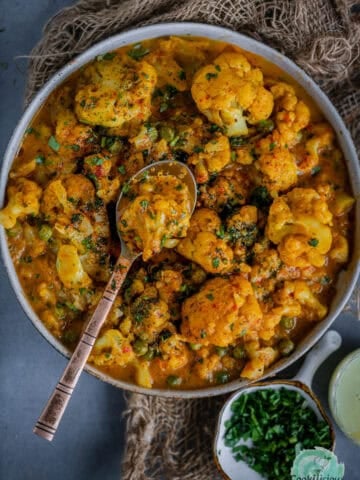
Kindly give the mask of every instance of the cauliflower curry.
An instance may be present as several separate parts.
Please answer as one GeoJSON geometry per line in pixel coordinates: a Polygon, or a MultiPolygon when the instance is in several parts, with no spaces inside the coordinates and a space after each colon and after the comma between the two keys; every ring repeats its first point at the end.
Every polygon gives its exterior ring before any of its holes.
{"type": "Polygon", "coordinates": [[[52,334],[70,348],[74,348],[86,317],[93,312],[119,253],[119,243],[116,233],[115,201],[131,176],[149,163],[166,159],[184,162],[193,170],[198,186],[198,201],[190,223],[183,186],[177,178],[157,178],[157,194],[150,181],[141,184],[126,218],[122,218],[122,231],[147,253],[134,264],[93,349],[89,362],[108,374],[150,388],[200,388],[241,377],[253,380],[260,377],[269,365],[292,352],[298,341],[326,316],[339,272],[348,263],[351,237],[353,203],[346,168],[333,131],[306,93],[286,74],[264,60],[231,45],[202,38],[169,37],[150,40],[99,56],[54,91],[27,130],[9,176],[6,205],[0,212],[0,222],[7,231],[9,248],[21,283],[32,306],[52,334]],[[162,212],[173,208],[172,225],[161,224],[162,212]],[[141,230],[154,227],[152,238],[145,241],[141,230]]]}

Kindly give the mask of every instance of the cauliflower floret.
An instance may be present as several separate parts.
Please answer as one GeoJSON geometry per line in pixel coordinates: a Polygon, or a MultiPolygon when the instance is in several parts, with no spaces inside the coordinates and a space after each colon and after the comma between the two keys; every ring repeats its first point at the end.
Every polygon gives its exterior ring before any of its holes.
{"type": "Polygon", "coordinates": [[[77,248],[72,245],[61,245],[58,251],[56,262],[56,269],[60,279],[66,288],[84,288],[89,287],[92,283],[90,278],[84,270],[77,252],[77,248]]]}
{"type": "Polygon", "coordinates": [[[267,187],[272,196],[276,196],[277,192],[286,190],[297,183],[297,167],[295,157],[287,148],[277,147],[276,144],[270,143],[269,149],[266,153],[262,153],[256,161],[255,166],[261,174],[261,183],[267,187]]]}
{"type": "Polygon", "coordinates": [[[273,95],[263,87],[263,77],[260,69],[252,67],[244,55],[240,53],[226,52],[217,57],[213,63],[202,68],[195,74],[191,91],[193,98],[199,109],[211,122],[225,128],[227,136],[247,135],[248,131],[247,123],[254,124],[269,117],[273,109],[273,95]],[[248,114],[243,113],[246,109],[248,114]]]}
{"type": "Polygon", "coordinates": [[[178,243],[178,239],[185,236],[190,223],[191,209],[191,201],[189,188],[176,177],[172,175],[149,175],[139,181],[132,183],[130,187],[133,197],[124,210],[118,223],[118,227],[123,239],[131,249],[141,251],[143,259],[147,260],[155,254],[160,252],[163,247],[172,248],[178,243]],[[143,222],[138,222],[140,217],[143,222]]]}
{"type": "Polygon", "coordinates": [[[148,118],[151,112],[151,98],[157,79],[157,75],[155,69],[145,61],[136,62],[122,57],[115,53],[113,59],[102,59],[86,67],[82,74],[75,98],[75,112],[80,121],[92,125],[99,125],[105,127],[115,127],[124,129],[123,135],[128,133],[127,127],[130,122],[139,124],[148,118]]]}
{"type": "Polygon", "coordinates": [[[279,354],[277,350],[271,347],[264,347],[255,350],[254,352],[248,349],[248,354],[250,359],[245,365],[241,373],[241,377],[246,378],[250,380],[254,380],[262,376],[266,367],[267,367],[276,361],[279,356],[279,354]]]}
{"type": "Polygon", "coordinates": [[[183,335],[189,342],[207,345],[212,344],[220,346],[226,346],[232,343],[238,338],[256,331],[261,327],[262,314],[250,283],[241,276],[233,276],[228,279],[217,277],[206,282],[198,293],[186,299],[182,307],[182,320],[181,331],[183,335]]]}
{"type": "Polygon", "coordinates": [[[159,42],[158,48],[147,55],[146,60],[148,63],[154,67],[157,73],[158,80],[157,85],[160,87],[169,84],[175,87],[179,91],[185,91],[187,88],[186,74],[175,60],[173,56],[174,52],[167,48],[169,42],[165,41],[166,42],[159,42]]]}
{"type": "Polygon", "coordinates": [[[92,152],[98,148],[95,141],[97,135],[89,125],[80,124],[73,110],[74,106],[73,101],[74,94],[72,86],[66,85],[57,90],[50,98],[49,108],[52,122],[55,127],[55,137],[60,146],[59,154],[61,155],[61,158],[73,159],[77,157],[82,157],[92,152]]]}
{"type": "Polygon", "coordinates": [[[98,197],[104,200],[105,204],[111,201],[116,201],[119,195],[120,189],[120,180],[119,176],[115,176],[112,161],[104,156],[103,155],[95,154],[85,158],[84,163],[85,170],[92,175],[95,179],[96,188],[98,197]]]}
{"type": "Polygon", "coordinates": [[[176,333],[164,341],[160,343],[159,349],[162,356],[163,357],[157,361],[161,370],[166,371],[174,371],[179,369],[185,366],[189,361],[189,351],[186,345],[176,333]]]}
{"type": "Polygon", "coordinates": [[[307,131],[311,138],[306,141],[304,148],[305,151],[298,161],[297,165],[302,174],[307,174],[311,173],[312,169],[318,165],[322,151],[333,147],[334,133],[330,125],[325,123],[323,124],[319,123],[307,129],[307,131]]]}
{"type": "Polygon", "coordinates": [[[165,269],[160,272],[159,278],[156,282],[156,287],[159,292],[160,298],[168,304],[172,302],[176,293],[181,291],[181,287],[183,283],[183,277],[181,272],[176,271],[168,269],[165,269]]]}
{"type": "Polygon", "coordinates": [[[242,207],[236,212],[229,216],[226,221],[227,231],[231,241],[237,248],[250,247],[255,243],[258,232],[257,222],[258,218],[257,209],[255,206],[247,205],[242,207]]]}
{"type": "Polygon", "coordinates": [[[278,143],[281,147],[292,147],[299,139],[298,135],[300,131],[308,125],[310,120],[310,111],[306,104],[301,100],[297,99],[294,88],[285,82],[276,82],[271,85],[270,89],[275,101],[275,106],[274,110],[277,111],[275,118],[276,130],[273,134],[273,141],[278,143]]]}
{"type": "Polygon", "coordinates": [[[320,302],[314,294],[308,284],[302,280],[295,280],[293,281],[285,281],[283,288],[275,293],[274,297],[275,305],[282,307],[290,307],[292,310],[275,309],[275,313],[279,313],[282,315],[297,317],[298,316],[307,320],[308,321],[318,321],[324,318],[327,313],[327,307],[320,302]],[[297,310],[296,302],[301,308],[301,312],[297,310]]]}
{"type": "Polygon", "coordinates": [[[78,174],[69,174],[48,183],[41,200],[41,210],[46,216],[49,221],[56,222],[61,214],[68,216],[77,212],[78,209],[86,208],[87,205],[93,203],[95,199],[95,189],[91,181],[82,175],[78,174]]]}
{"type": "Polygon", "coordinates": [[[216,137],[203,146],[203,151],[196,153],[189,157],[188,163],[195,166],[195,176],[197,183],[205,183],[209,180],[209,175],[220,172],[224,167],[230,163],[231,159],[230,144],[227,136],[221,135],[216,137]]]}
{"type": "Polygon", "coordinates": [[[133,323],[133,332],[139,336],[144,340],[151,342],[155,340],[157,336],[165,327],[170,317],[168,306],[164,301],[158,298],[158,293],[156,289],[152,287],[148,287],[144,291],[131,305],[130,312],[133,323]]]}
{"type": "Polygon", "coordinates": [[[329,252],[332,241],[332,233],[329,227],[332,223],[332,215],[325,200],[313,189],[295,188],[286,195],[280,197],[275,200],[270,208],[266,231],[268,238],[277,245],[281,259],[288,265],[292,266],[305,267],[312,265],[316,267],[321,267],[326,261],[325,255],[329,252]]]}
{"type": "Polygon", "coordinates": [[[234,207],[245,204],[250,191],[251,183],[248,172],[244,171],[241,167],[230,166],[222,172],[211,184],[200,187],[201,196],[201,200],[204,206],[209,208],[213,208],[220,212],[226,206],[232,210],[234,207]]]}
{"type": "Polygon", "coordinates": [[[17,219],[22,219],[30,214],[37,215],[40,207],[39,200],[43,190],[34,182],[23,178],[19,178],[14,185],[9,186],[7,190],[8,203],[0,212],[0,224],[4,226],[4,228],[9,229],[13,228],[15,226],[17,219]]]}
{"type": "Polygon", "coordinates": [[[96,341],[89,359],[89,361],[98,366],[106,366],[111,365],[124,366],[131,362],[135,357],[131,344],[128,341],[117,329],[110,329],[103,333],[96,341]]]}
{"type": "Polygon", "coordinates": [[[223,239],[217,237],[216,232],[220,231],[221,221],[215,211],[204,208],[196,211],[192,216],[186,238],[180,241],[176,248],[178,252],[186,258],[197,263],[210,273],[223,273],[228,271],[232,268],[233,252],[223,239]]]}

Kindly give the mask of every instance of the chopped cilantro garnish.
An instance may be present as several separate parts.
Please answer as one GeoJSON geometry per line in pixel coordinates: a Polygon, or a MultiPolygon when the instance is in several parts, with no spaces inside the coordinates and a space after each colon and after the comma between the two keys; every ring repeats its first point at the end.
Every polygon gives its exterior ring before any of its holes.
{"type": "Polygon", "coordinates": [[[126,173],[126,169],[124,165],[122,165],[118,167],[118,170],[120,174],[125,175],[126,173]]]}
{"type": "Polygon", "coordinates": [[[185,80],[186,78],[186,74],[184,70],[180,70],[178,74],[179,79],[181,80],[185,80]]]}
{"type": "Polygon", "coordinates": [[[318,174],[321,170],[321,167],[320,166],[316,166],[314,167],[313,167],[311,171],[311,175],[314,176],[318,174]]]}
{"type": "Polygon", "coordinates": [[[146,48],[140,43],[134,45],[134,47],[127,52],[127,55],[133,59],[137,61],[144,57],[145,56],[150,53],[150,50],[146,48]]]}
{"type": "Polygon", "coordinates": [[[220,264],[220,260],[219,257],[214,257],[212,260],[212,264],[214,268],[218,268],[220,264]]]}
{"type": "Polygon", "coordinates": [[[59,144],[54,136],[51,136],[48,141],[48,144],[50,148],[56,152],[58,152],[60,148],[60,144],[59,144]]]}
{"type": "Polygon", "coordinates": [[[35,163],[38,164],[45,164],[45,156],[42,154],[38,154],[35,158],[35,163]]]}
{"type": "Polygon", "coordinates": [[[216,78],[218,75],[217,73],[207,72],[205,76],[208,81],[212,79],[212,78],[216,78]]]}
{"type": "Polygon", "coordinates": [[[99,55],[95,58],[99,61],[105,60],[109,61],[113,59],[116,55],[116,53],[114,52],[108,52],[102,55],[99,55]]]}
{"type": "Polygon", "coordinates": [[[317,238],[311,238],[308,242],[309,245],[313,247],[316,247],[318,245],[319,241],[317,238]]]}

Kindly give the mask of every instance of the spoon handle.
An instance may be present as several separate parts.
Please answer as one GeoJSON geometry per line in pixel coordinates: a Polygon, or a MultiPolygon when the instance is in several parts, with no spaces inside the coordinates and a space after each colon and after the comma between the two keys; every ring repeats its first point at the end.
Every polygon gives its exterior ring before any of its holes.
{"type": "Polygon", "coordinates": [[[70,359],[65,370],[34,427],[33,432],[47,440],[52,441],[65,410],[95,342],[98,334],[113,304],[119,290],[134,259],[120,256],[114,268],[114,270],[103,293],[102,297],[93,314],[88,321],[77,346],[70,359]]]}

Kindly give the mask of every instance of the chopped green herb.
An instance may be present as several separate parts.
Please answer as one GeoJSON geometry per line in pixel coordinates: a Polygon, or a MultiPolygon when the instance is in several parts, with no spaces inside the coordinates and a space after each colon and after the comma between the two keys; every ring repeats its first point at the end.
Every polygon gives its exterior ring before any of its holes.
{"type": "Polygon", "coordinates": [[[230,137],[230,143],[231,147],[236,148],[244,145],[248,143],[248,140],[245,138],[241,136],[230,137]]]}
{"type": "Polygon", "coordinates": [[[99,55],[95,58],[99,61],[105,60],[109,61],[113,59],[116,55],[116,53],[114,52],[108,52],[102,55],[99,55]]]}
{"type": "Polygon", "coordinates": [[[223,239],[225,236],[225,230],[223,225],[220,225],[220,227],[218,231],[216,231],[216,236],[219,238],[223,239]]]}
{"type": "Polygon", "coordinates": [[[186,78],[186,74],[184,70],[180,70],[178,74],[179,79],[181,80],[185,80],[186,78]]]}
{"type": "Polygon", "coordinates": [[[331,278],[329,276],[325,275],[326,276],[323,276],[320,280],[321,285],[327,285],[331,282],[331,278]]]}
{"type": "Polygon", "coordinates": [[[71,223],[76,224],[74,223],[79,223],[82,217],[82,214],[78,213],[71,215],[71,223]]]}
{"type": "Polygon", "coordinates": [[[317,238],[311,238],[308,242],[309,245],[313,247],[316,247],[318,245],[319,241],[317,238]]]}
{"type": "Polygon", "coordinates": [[[44,155],[42,154],[38,154],[35,158],[35,163],[38,164],[45,164],[46,160],[44,155]]]}
{"type": "Polygon", "coordinates": [[[148,200],[142,200],[141,199],[140,204],[143,209],[147,209],[149,205],[149,204],[148,200]]]}
{"type": "Polygon", "coordinates": [[[208,131],[211,133],[216,133],[214,132],[222,131],[221,127],[215,124],[211,124],[208,128],[208,131]]]}
{"type": "Polygon", "coordinates": [[[81,151],[80,150],[80,146],[76,144],[71,144],[73,145],[70,145],[67,147],[75,152],[81,151]]]}
{"type": "Polygon", "coordinates": [[[134,47],[127,52],[127,55],[133,59],[137,61],[144,57],[145,56],[150,53],[150,50],[146,48],[140,43],[134,45],[134,47]]]}
{"type": "Polygon", "coordinates": [[[204,147],[202,146],[196,146],[193,148],[193,152],[196,153],[200,153],[204,152],[204,147]]]}
{"type": "Polygon", "coordinates": [[[103,164],[104,163],[104,159],[100,157],[97,156],[90,158],[85,161],[90,165],[95,166],[99,166],[103,164]]]}
{"type": "Polygon", "coordinates": [[[215,78],[219,75],[216,73],[207,72],[205,76],[208,81],[213,78],[215,78]]]}
{"type": "Polygon", "coordinates": [[[214,268],[218,268],[220,264],[220,260],[219,257],[214,257],[212,260],[212,264],[214,268]]]}
{"type": "Polygon", "coordinates": [[[270,133],[275,127],[274,122],[270,119],[266,119],[268,120],[261,120],[257,125],[257,129],[262,133],[270,133]]]}
{"type": "Polygon", "coordinates": [[[182,382],[182,381],[181,377],[173,375],[171,375],[167,377],[167,384],[172,387],[180,385],[182,382]]]}
{"type": "Polygon", "coordinates": [[[257,186],[251,193],[249,202],[252,206],[253,205],[262,210],[266,210],[271,204],[273,200],[269,192],[265,186],[257,186]]]}
{"type": "Polygon", "coordinates": [[[276,142],[271,142],[269,146],[269,150],[272,151],[273,151],[276,146],[276,142]]]}
{"type": "Polygon", "coordinates": [[[228,373],[223,371],[219,372],[217,372],[215,376],[216,382],[220,384],[223,384],[228,382],[230,377],[228,373]]]}
{"type": "Polygon", "coordinates": [[[45,224],[44,224],[40,227],[39,234],[39,238],[42,240],[47,242],[52,237],[52,233],[53,233],[52,229],[49,225],[45,224]]]}
{"type": "Polygon", "coordinates": [[[48,141],[48,144],[50,148],[56,152],[58,152],[60,148],[60,144],[59,144],[54,136],[51,136],[48,141]]]}
{"type": "Polygon", "coordinates": [[[161,248],[162,248],[164,247],[166,242],[168,238],[167,235],[163,235],[161,239],[161,248]]]}
{"type": "Polygon", "coordinates": [[[201,330],[200,335],[200,336],[202,339],[206,338],[207,334],[208,333],[204,330],[201,330]]]}
{"type": "Polygon", "coordinates": [[[221,67],[219,65],[215,65],[215,69],[219,72],[221,71],[221,67]]]}
{"type": "Polygon", "coordinates": [[[125,175],[126,173],[126,169],[124,165],[122,165],[118,167],[118,170],[120,174],[125,175]]]}
{"type": "Polygon", "coordinates": [[[91,235],[88,236],[82,240],[81,244],[84,246],[87,251],[92,250],[94,249],[94,245],[93,241],[91,237],[91,235]]]}
{"type": "Polygon", "coordinates": [[[215,300],[214,299],[214,295],[211,293],[210,293],[206,295],[206,298],[210,300],[211,301],[215,300]]]}
{"type": "Polygon", "coordinates": [[[225,356],[228,352],[228,348],[226,347],[222,347],[216,346],[215,349],[218,356],[221,357],[225,356]]]}
{"type": "Polygon", "coordinates": [[[318,174],[321,170],[321,167],[320,166],[316,166],[314,167],[313,167],[311,171],[311,175],[314,176],[318,174]]]}
{"type": "Polygon", "coordinates": [[[298,449],[312,449],[316,447],[331,448],[331,438],[329,426],[324,420],[319,420],[315,412],[307,403],[302,395],[296,391],[285,388],[276,389],[268,388],[249,393],[242,393],[231,405],[232,416],[225,423],[225,445],[231,448],[233,456],[236,461],[243,461],[262,476],[272,480],[288,480],[290,471],[298,449]],[[249,446],[248,440],[252,440],[249,446]]]}

